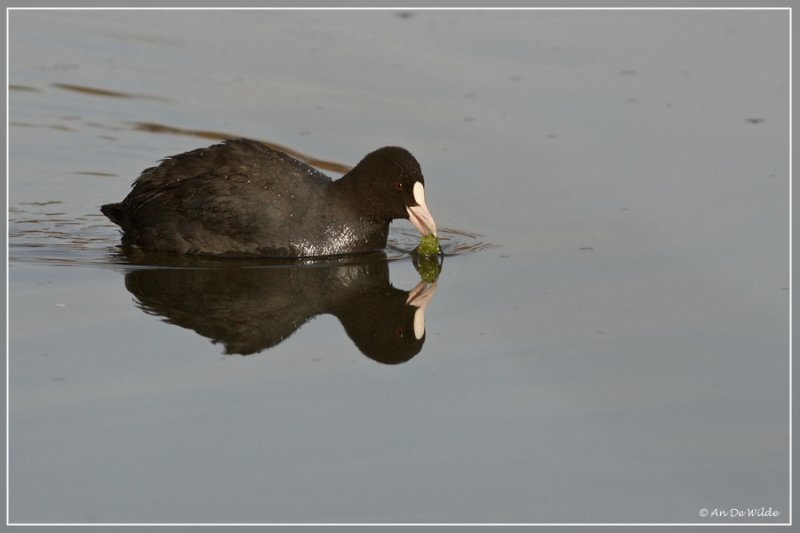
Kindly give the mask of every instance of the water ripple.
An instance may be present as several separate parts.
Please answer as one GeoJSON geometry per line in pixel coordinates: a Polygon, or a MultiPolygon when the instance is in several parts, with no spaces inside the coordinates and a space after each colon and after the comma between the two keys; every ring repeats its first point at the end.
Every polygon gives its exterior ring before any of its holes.
{"type": "MultiPolygon", "coordinates": [[[[117,226],[110,222],[101,213],[72,217],[58,211],[58,202],[39,202],[28,204],[19,204],[9,209],[9,260],[13,262],[44,263],[58,265],[111,265],[130,264],[130,259],[119,248],[120,233],[117,226]]],[[[481,251],[492,246],[475,233],[451,228],[441,228],[438,235],[444,256],[454,256],[481,251]]],[[[392,226],[386,250],[387,258],[391,261],[409,258],[419,242],[419,235],[415,230],[392,226]]],[[[319,259],[308,262],[319,263],[319,259]]]]}

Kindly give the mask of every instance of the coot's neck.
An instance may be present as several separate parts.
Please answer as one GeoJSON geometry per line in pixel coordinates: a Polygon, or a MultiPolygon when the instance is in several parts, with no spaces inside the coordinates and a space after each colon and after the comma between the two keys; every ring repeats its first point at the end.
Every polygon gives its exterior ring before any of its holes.
{"type": "Polygon", "coordinates": [[[346,206],[351,210],[358,212],[370,217],[378,215],[372,211],[373,204],[369,196],[369,190],[365,190],[363,180],[359,178],[360,174],[357,167],[337,180],[333,181],[330,186],[333,198],[340,204],[346,206]]]}

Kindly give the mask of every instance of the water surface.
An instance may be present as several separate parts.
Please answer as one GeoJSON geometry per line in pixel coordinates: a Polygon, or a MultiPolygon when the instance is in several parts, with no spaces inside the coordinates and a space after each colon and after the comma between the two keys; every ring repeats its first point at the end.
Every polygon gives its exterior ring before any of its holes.
{"type": "Polygon", "coordinates": [[[13,11],[10,16],[9,219],[10,516],[12,522],[526,522],[787,522],[788,509],[788,16],[778,11],[561,12],[13,11]],[[301,264],[177,262],[121,255],[116,228],[98,212],[101,204],[122,199],[140,171],[165,157],[229,135],[255,137],[302,154],[334,176],[380,145],[404,145],[421,161],[429,205],[447,237],[439,281],[422,282],[409,252],[417,242],[409,223],[395,223],[387,256],[301,264]],[[775,518],[701,518],[700,509],[778,509],[775,518]],[[415,334],[415,319],[421,296],[425,302],[423,343],[415,334]]]}

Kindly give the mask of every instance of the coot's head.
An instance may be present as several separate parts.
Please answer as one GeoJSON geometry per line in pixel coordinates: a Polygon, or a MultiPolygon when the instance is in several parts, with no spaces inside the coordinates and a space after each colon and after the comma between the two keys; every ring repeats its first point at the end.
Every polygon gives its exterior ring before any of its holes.
{"type": "Polygon", "coordinates": [[[367,155],[342,179],[351,183],[363,203],[362,208],[368,214],[390,220],[397,218],[407,218],[412,222],[421,235],[436,234],[438,229],[425,201],[424,179],[419,163],[408,151],[400,147],[383,147],[367,155]]]}

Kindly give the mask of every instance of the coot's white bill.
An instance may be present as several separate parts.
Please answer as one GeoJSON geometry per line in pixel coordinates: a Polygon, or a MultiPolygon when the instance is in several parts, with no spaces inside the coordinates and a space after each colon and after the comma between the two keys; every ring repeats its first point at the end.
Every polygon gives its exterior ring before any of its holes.
{"type": "Polygon", "coordinates": [[[415,200],[418,205],[406,207],[409,215],[409,219],[419,232],[423,236],[430,234],[437,236],[437,228],[434,220],[425,202],[424,185],[419,182],[415,182],[413,189],[413,195],[415,200]]]}

